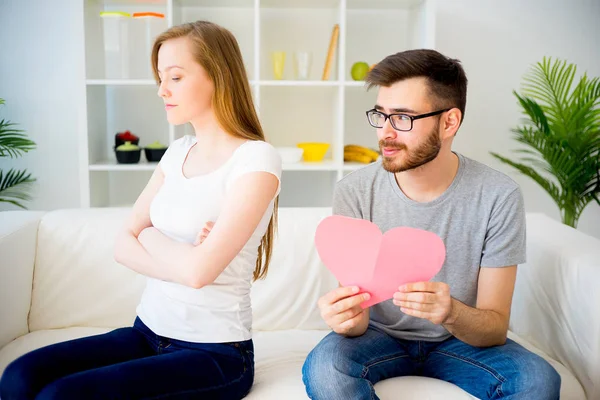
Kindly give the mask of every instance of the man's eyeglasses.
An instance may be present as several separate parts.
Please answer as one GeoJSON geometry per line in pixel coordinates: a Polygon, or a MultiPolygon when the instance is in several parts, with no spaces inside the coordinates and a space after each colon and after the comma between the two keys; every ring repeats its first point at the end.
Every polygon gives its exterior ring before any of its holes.
{"type": "Polygon", "coordinates": [[[386,120],[389,118],[393,128],[399,131],[411,131],[413,127],[413,121],[419,119],[426,118],[432,116],[438,115],[446,111],[450,110],[450,108],[413,116],[401,113],[391,114],[386,114],[375,109],[368,110],[366,113],[370,125],[376,128],[382,128],[384,125],[386,120]]]}

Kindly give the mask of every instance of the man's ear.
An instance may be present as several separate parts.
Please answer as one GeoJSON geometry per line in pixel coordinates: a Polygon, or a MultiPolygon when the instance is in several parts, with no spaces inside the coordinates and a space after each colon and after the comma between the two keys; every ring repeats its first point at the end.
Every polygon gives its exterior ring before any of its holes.
{"type": "Polygon", "coordinates": [[[445,115],[442,121],[442,139],[455,136],[456,133],[461,123],[462,119],[462,112],[457,108],[451,108],[445,115]]]}

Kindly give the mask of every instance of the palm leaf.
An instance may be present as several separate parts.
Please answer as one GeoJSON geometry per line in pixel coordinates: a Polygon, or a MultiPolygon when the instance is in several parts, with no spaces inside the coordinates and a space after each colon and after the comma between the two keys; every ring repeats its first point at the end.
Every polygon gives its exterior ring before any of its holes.
{"type": "Polygon", "coordinates": [[[505,163],[508,164],[517,169],[524,174],[530,177],[535,181],[552,197],[555,202],[560,202],[560,191],[558,187],[553,183],[547,179],[542,176],[532,168],[526,165],[520,163],[514,162],[496,153],[492,152],[490,154],[505,163]]]}
{"type": "Polygon", "coordinates": [[[600,192],[600,77],[589,79],[585,73],[574,86],[576,66],[565,61],[553,60],[545,57],[542,62],[536,63],[524,79],[522,94],[513,91],[525,117],[521,125],[511,129],[514,139],[524,147],[517,150],[518,160],[512,160],[495,153],[491,153],[494,157],[536,181],[551,197],[560,208],[563,222],[575,227],[582,212],[590,202],[595,201],[599,204],[600,192]],[[542,172],[552,177],[555,182],[541,175],[542,172]]]}
{"type": "MultiPolygon", "coordinates": [[[[29,193],[31,187],[35,180],[26,170],[20,170],[10,169],[6,174],[0,169],[0,202],[10,203],[22,208],[26,208],[21,202],[31,200],[29,193]]],[[[12,158],[17,157],[35,148],[35,143],[26,137],[22,130],[15,128],[16,124],[3,119],[0,122],[0,157],[4,157],[8,156],[12,158]]],[[[0,105],[6,104],[4,100],[0,97],[0,105]]]]}
{"type": "Polygon", "coordinates": [[[564,126],[567,119],[565,115],[564,101],[573,81],[576,70],[575,65],[567,65],[566,61],[562,62],[558,61],[553,64],[551,59],[544,57],[543,61],[535,65],[537,66],[524,78],[523,93],[527,96],[537,100],[548,114],[554,125],[564,126]]]}
{"type": "Polygon", "coordinates": [[[530,122],[541,131],[546,134],[550,134],[550,127],[546,116],[541,106],[531,99],[521,96],[517,93],[513,92],[517,98],[523,109],[526,115],[530,118],[530,122]]]}
{"type": "Polygon", "coordinates": [[[7,121],[3,119],[4,120],[0,120],[0,157],[5,156],[9,156],[12,158],[17,157],[28,151],[35,149],[35,143],[26,137],[22,130],[15,129],[16,124],[7,121]]]}
{"type": "Polygon", "coordinates": [[[26,170],[17,170],[11,169],[4,175],[0,169],[0,202],[7,202],[22,208],[27,208],[19,201],[30,201],[31,197],[29,194],[31,187],[35,180],[26,170]]]}

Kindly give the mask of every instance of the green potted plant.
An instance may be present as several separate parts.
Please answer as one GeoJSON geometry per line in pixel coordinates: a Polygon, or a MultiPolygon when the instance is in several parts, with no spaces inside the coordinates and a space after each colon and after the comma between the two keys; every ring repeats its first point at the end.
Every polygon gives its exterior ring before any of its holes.
{"type": "MultiPolygon", "coordinates": [[[[35,180],[27,170],[20,170],[11,168],[8,172],[0,170],[0,202],[5,202],[10,203],[22,208],[26,209],[22,202],[31,200],[29,192],[32,184],[35,180]]],[[[15,128],[16,124],[12,123],[8,120],[2,119],[0,122],[0,157],[8,157],[15,158],[35,148],[35,143],[27,138],[23,131],[15,128]]],[[[0,105],[5,104],[4,100],[0,98],[0,105]]]]}
{"type": "Polygon", "coordinates": [[[502,162],[508,164],[535,181],[548,193],[560,209],[563,223],[575,228],[584,209],[592,201],[600,203],[600,77],[589,78],[584,73],[575,85],[576,66],[563,61],[544,57],[543,61],[535,64],[524,78],[521,95],[513,91],[525,116],[523,123],[512,130],[515,139],[522,144],[521,148],[515,151],[519,159],[512,160],[493,152],[490,153],[502,162]]]}

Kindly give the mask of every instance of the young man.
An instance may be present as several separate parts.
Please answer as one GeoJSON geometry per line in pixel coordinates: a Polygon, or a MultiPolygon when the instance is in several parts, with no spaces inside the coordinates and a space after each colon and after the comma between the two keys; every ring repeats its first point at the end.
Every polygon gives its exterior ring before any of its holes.
{"type": "Polygon", "coordinates": [[[397,376],[418,375],[436,378],[453,383],[480,399],[559,399],[560,375],[545,361],[506,337],[517,266],[525,261],[525,220],[523,200],[518,185],[507,176],[451,150],[452,142],[465,114],[467,79],[460,63],[432,50],[411,50],[389,56],[377,65],[367,76],[369,87],[378,86],[377,105],[367,113],[368,122],[376,128],[382,156],[380,161],[346,176],[336,187],[333,204],[334,214],[370,220],[384,232],[398,226],[407,226],[434,232],[444,240],[447,253],[443,268],[431,281],[408,284],[398,288],[392,299],[363,310],[359,304],[368,298],[368,294],[357,294],[358,288],[340,287],[319,299],[321,314],[333,332],[323,339],[309,355],[303,367],[303,379],[310,399],[376,399],[374,384],[381,380],[397,376]]]}

